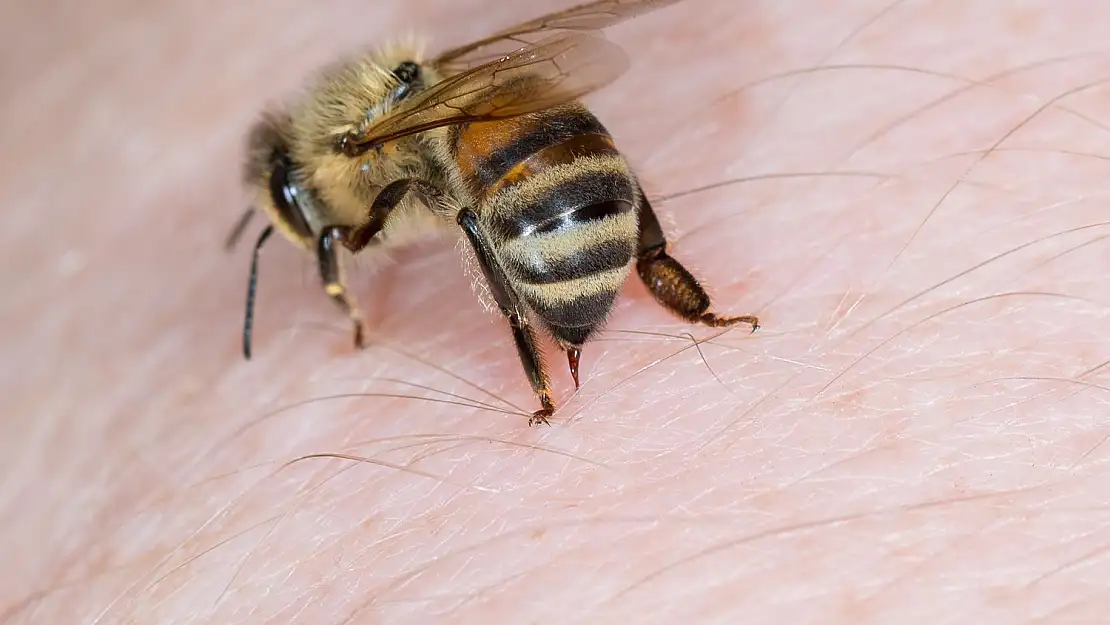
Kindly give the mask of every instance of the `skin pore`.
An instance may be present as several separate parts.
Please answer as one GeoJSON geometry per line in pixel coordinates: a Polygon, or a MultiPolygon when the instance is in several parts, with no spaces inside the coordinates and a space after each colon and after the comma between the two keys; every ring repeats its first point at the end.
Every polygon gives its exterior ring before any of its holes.
{"type": "Polygon", "coordinates": [[[502,319],[481,310],[452,240],[420,242],[382,262],[351,262],[350,282],[367,315],[368,349],[353,351],[347,322],[320,289],[311,260],[274,237],[262,258],[253,361],[242,361],[239,340],[250,241],[226,255],[220,245],[247,200],[239,182],[243,132],[262,106],[293,95],[313,71],[336,56],[411,30],[436,36],[433,51],[573,3],[365,1],[197,3],[99,0],[72,6],[50,1],[9,8],[2,22],[3,100],[2,324],[0,466],[0,623],[20,623],[1097,623],[1110,609],[1110,470],[1107,201],[1110,95],[1105,3],[908,1],[735,3],[727,0],[692,0],[611,31],[636,61],[628,76],[588,100],[656,198],[730,179],[742,182],[657,202],[676,257],[705,281],[721,314],[759,314],[764,327],[754,335],[689,326],[667,316],[632,278],[603,337],[582,352],[582,389],[575,395],[563,357],[548,350],[558,410],[550,428],[525,425],[535,403],[502,319]]]}

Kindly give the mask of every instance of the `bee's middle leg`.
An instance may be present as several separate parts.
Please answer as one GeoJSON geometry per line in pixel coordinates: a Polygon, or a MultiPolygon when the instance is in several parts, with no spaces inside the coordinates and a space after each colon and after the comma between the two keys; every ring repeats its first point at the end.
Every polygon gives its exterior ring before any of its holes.
{"type": "Polygon", "coordinates": [[[533,389],[541,403],[541,409],[533,413],[529,420],[529,425],[540,424],[550,424],[549,419],[555,411],[545,364],[536,344],[534,331],[527,321],[514,293],[493,256],[492,250],[478,226],[476,213],[469,209],[462,209],[456,219],[467,236],[492,294],[502,313],[509,322],[521,362],[533,389]]]}

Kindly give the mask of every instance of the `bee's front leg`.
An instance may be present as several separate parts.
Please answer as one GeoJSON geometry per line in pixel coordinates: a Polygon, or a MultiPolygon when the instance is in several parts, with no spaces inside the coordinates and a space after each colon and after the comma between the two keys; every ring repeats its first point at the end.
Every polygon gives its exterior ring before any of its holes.
{"type": "Polygon", "coordinates": [[[387,219],[410,191],[415,191],[429,204],[439,204],[445,193],[432,183],[416,178],[405,178],[396,180],[388,184],[378,193],[368,211],[367,221],[361,225],[348,231],[344,239],[344,244],[351,252],[358,252],[371,243],[384,227],[387,219]]]}
{"type": "Polygon", "coordinates": [[[361,349],[365,347],[363,316],[357,303],[349,292],[343,278],[337,243],[347,244],[350,229],[340,226],[333,226],[324,229],[318,240],[317,251],[318,267],[325,291],[350,318],[353,325],[354,343],[357,349],[361,349]]]}
{"type": "Polygon", "coordinates": [[[380,191],[369,209],[367,221],[358,227],[330,226],[325,228],[318,239],[317,256],[319,271],[326,292],[345,312],[352,321],[354,332],[354,344],[360,349],[364,347],[364,325],[361,310],[347,288],[343,279],[337,244],[341,244],[353,253],[357,253],[372,243],[383,228],[390,214],[398,207],[405,196],[411,190],[417,191],[430,201],[438,201],[443,193],[432,184],[418,179],[399,179],[389,184],[380,191]]]}

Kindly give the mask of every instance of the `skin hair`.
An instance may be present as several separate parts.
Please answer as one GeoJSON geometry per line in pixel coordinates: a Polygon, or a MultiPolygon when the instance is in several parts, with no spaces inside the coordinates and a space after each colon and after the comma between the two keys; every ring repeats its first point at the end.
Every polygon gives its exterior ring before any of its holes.
{"type": "Polygon", "coordinates": [[[242,362],[238,340],[247,253],[223,254],[222,238],[248,200],[239,183],[243,135],[260,108],[296,88],[324,61],[389,34],[419,28],[453,44],[553,8],[557,3],[437,2],[228,3],[200,12],[188,1],[144,5],[94,0],[75,12],[24,2],[1,21],[5,66],[3,214],[1,396],[0,621],[7,623],[635,622],[640,623],[1099,623],[1106,615],[1108,471],[1105,194],[1107,139],[1105,27],[1110,7],[1097,3],[1070,12],[1047,0],[1012,3],[745,3],[699,0],[623,26],[612,35],[636,60],[630,75],[589,101],[655,197],[732,178],[746,181],[657,204],[676,253],[706,280],[719,308],[760,313],[760,333],[691,328],[658,309],[643,288],[631,280],[602,339],[583,355],[583,388],[574,396],[566,372],[552,374],[561,411],[550,429],[526,427],[531,398],[499,320],[475,304],[456,249],[442,241],[392,250],[393,264],[353,264],[349,282],[364,305],[371,348],[353,354],[346,322],[320,294],[315,270],[298,249],[275,245],[265,253],[255,361],[242,362]]]}

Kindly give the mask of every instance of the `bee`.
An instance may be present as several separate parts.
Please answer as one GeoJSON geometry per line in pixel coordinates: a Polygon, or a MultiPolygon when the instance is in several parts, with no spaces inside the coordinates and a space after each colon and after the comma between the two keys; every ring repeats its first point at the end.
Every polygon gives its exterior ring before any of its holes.
{"type": "MultiPolygon", "coordinates": [[[[757,316],[718,316],[700,282],[667,251],[667,239],[640,183],[603,125],[579,100],[614,81],[629,68],[629,56],[601,33],[607,27],[676,3],[680,0],[608,0],[590,2],[526,22],[426,60],[415,45],[395,45],[347,58],[327,68],[293,106],[264,114],[248,133],[245,184],[270,221],[257,238],[252,256],[243,333],[243,355],[249,360],[259,253],[274,231],[314,256],[325,291],[351,319],[356,347],[365,344],[362,315],[344,280],[339,255],[341,247],[353,253],[392,244],[428,227],[453,229],[467,244],[497,307],[507,321],[524,370],[540,404],[528,424],[548,423],[555,410],[546,365],[537,344],[538,333],[546,334],[565,352],[576,389],[582,347],[602,330],[634,261],[638,276],[661,306],[685,321],[715,327],[749,324],[758,329],[757,316]]],[[[252,214],[249,209],[228,239],[233,245],[252,214]]]]}

